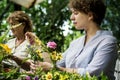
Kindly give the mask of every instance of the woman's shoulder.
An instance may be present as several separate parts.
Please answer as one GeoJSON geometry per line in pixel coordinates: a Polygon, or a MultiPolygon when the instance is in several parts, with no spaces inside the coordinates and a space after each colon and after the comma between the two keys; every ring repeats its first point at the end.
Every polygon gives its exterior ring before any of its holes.
{"type": "Polygon", "coordinates": [[[112,42],[117,42],[117,41],[116,37],[114,37],[112,32],[110,31],[102,31],[102,33],[100,37],[102,39],[105,41],[112,42]]]}
{"type": "Polygon", "coordinates": [[[85,36],[85,35],[82,36],[72,41],[71,44],[74,43],[80,42],[80,41],[84,40],[85,36]]]}
{"type": "Polygon", "coordinates": [[[13,38],[9,40],[8,39],[7,43],[15,42],[15,39],[17,38],[13,38]]]}

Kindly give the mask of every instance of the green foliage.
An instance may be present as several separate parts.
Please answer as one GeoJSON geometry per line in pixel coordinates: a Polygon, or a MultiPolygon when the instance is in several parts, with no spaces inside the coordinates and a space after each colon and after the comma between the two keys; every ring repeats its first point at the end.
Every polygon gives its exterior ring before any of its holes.
{"type": "Polygon", "coordinates": [[[119,46],[120,44],[120,36],[119,38],[120,34],[120,26],[119,28],[120,22],[120,1],[118,0],[106,0],[107,10],[106,17],[104,21],[103,26],[104,27],[109,30],[112,30],[114,35],[117,39],[118,41],[119,46]]]}
{"type": "MultiPolygon", "coordinates": [[[[44,2],[43,2],[38,5],[33,6],[29,9],[27,9],[23,7],[20,8],[25,11],[25,12],[29,14],[33,22],[34,32],[41,40],[45,43],[49,41],[54,41],[59,45],[57,49],[60,51],[64,51],[68,46],[70,42],[74,39],[76,39],[72,37],[74,36],[78,36],[77,37],[81,34],[79,32],[72,28],[69,29],[74,31],[74,33],[70,34],[67,35],[67,39],[63,34],[63,30],[64,31],[62,28],[65,21],[66,22],[67,20],[68,24],[70,22],[69,19],[70,15],[69,11],[67,7],[67,4],[69,0],[62,0],[62,3],[61,0],[44,0],[44,2]]],[[[118,0],[106,0],[105,2],[107,6],[107,11],[106,16],[103,22],[102,27],[102,28],[110,30],[114,31],[113,32],[113,33],[117,39],[118,40],[118,44],[120,44],[120,36],[119,38],[120,32],[120,26],[119,28],[120,22],[119,23],[120,19],[120,1],[118,0]]],[[[15,10],[14,3],[13,3],[8,0],[3,0],[1,1],[0,2],[0,20],[0,35],[3,30],[7,29],[7,24],[4,22],[8,15],[15,10]]]]}
{"type": "Polygon", "coordinates": [[[66,0],[62,1],[62,4],[60,0],[47,0],[42,3],[39,4],[41,5],[37,5],[32,8],[28,10],[29,9],[24,9],[26,12],[31,13],[31,17],[33,21],[34,25],[34,31],[39,38],[45,43],[49,41],[54,41],[58,44],[59,44],[57,49],[60,51],[62,50],[60,49],[64,48],[60,46],[63,46],[65,38],[64,39],[63,30],[61,28],[66,20],[68,19],[69,14],[68,7],[67,9],[66,5],[68,2],[68,0],[66,0]]]}
{"type": "Polygon", "coordinates": [[[0,80],[9,80],[18,79],[18,77],[22,74],[20,73],[19,72],[19,68],[14,68],[12,69],[8,69],[11,71],[6,72],[2,71],[4,72],[0,73],[0,80]]]}
{"type": "Polygon", "coordinates": [[[18,67],[17,69],[9,70],[11,71],[7,72],[0,73],[0,79],[3,80],[11,80],[16,79],[31,80],[38,80],[38,79],[41,80],[108,80],[107,76],[106,76],[102,74],[101,73],[100,79],[97,78],[99,77],[93,76],[92,77],[88,74],[87,74],[84,76],[80,76],[79,74],[73,73],[69,73],[61,71],[55,70],[56,69],[51,70],[48,72],[41,71],[43,70],[40,68],[37,69],[34,74],[30,73],[26,73],[22,72],[24,73],[19,73],[18,71],[18,67]],[[29,79],[27,78],[25,77],[29,77],[29,79]],[[36,77],[37,79],[35,79],[36,77]]]}

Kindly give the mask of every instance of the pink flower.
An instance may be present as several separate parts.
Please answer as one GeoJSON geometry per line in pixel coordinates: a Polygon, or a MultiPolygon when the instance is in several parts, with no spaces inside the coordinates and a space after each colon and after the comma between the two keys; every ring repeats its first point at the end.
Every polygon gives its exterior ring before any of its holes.
{"type": "Polygon", "coordinates": [[[57,44],[53,41],[49,42],[48,41],[47,46],[48,48],[55,49],[57,46],[57,44]]]}

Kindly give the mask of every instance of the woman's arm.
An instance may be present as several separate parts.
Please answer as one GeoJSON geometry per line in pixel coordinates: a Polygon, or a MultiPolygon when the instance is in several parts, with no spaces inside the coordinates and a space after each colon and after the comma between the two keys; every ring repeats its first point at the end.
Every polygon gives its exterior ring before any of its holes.
{"type": "Polygon", "coordinates": [[[31,63],[27,61],[25,61],[22,59],[12,55],[9,57],[16,62],[20,67],[28,71],[29,69],[30,71],[30,65],[31,63]]]}
{"type": "Polygon", "coordinates": [[[81,75],[85,75],[88,71],[90,74],[91,75],[100,75],[102,71],[103,72],[108,72],[106,73],[110,72],[108,71],[112,69],[114,72],[114,68],[117,57],[117,50],[115,41],[111,41],[111,38],[110,40],[108,39],[107,39],[105,40],[100,44],[99,45],[99,46],[96,51],[95,50],[94,56],[90,63],[89,63],[87,67],[83,67],[73,68],[75,69],[71,68],[59,67],[58,68],[63,71],[69,72],[72,73],[70,72],[74,73],[75,72],[80,74],[81,75]]]}
{"type": "Polygon", "coordinates": [[[70,68],[58,67],[61,71],[65,71],[71,73],[77,73],[77,69],[73,68],[70,68]]]}

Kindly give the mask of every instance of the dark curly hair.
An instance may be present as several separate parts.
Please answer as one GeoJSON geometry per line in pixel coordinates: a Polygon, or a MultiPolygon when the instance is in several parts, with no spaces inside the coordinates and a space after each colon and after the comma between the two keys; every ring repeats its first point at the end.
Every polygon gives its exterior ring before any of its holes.
{"type": "Polygon", "coordinates": [[[93,16],[93,21],[99,25],[100,25],[105,16],[106,11],[106,7],[103,1],[104,0],[70,0],[69,4],[68,5],[69,7],[84,13],[87,14],[90,12],[92,12],[93,16]]]}
{"type": "Polygon", "coordinates": [[[10,24],[18,23],[22,23],[25,24],[24,33],[29,32],[27,31],[31,32],[32,30],[32,22],[28,15],[22,11],[15,11],[9,15],[7,19],[7,22],[10,24]]]}

